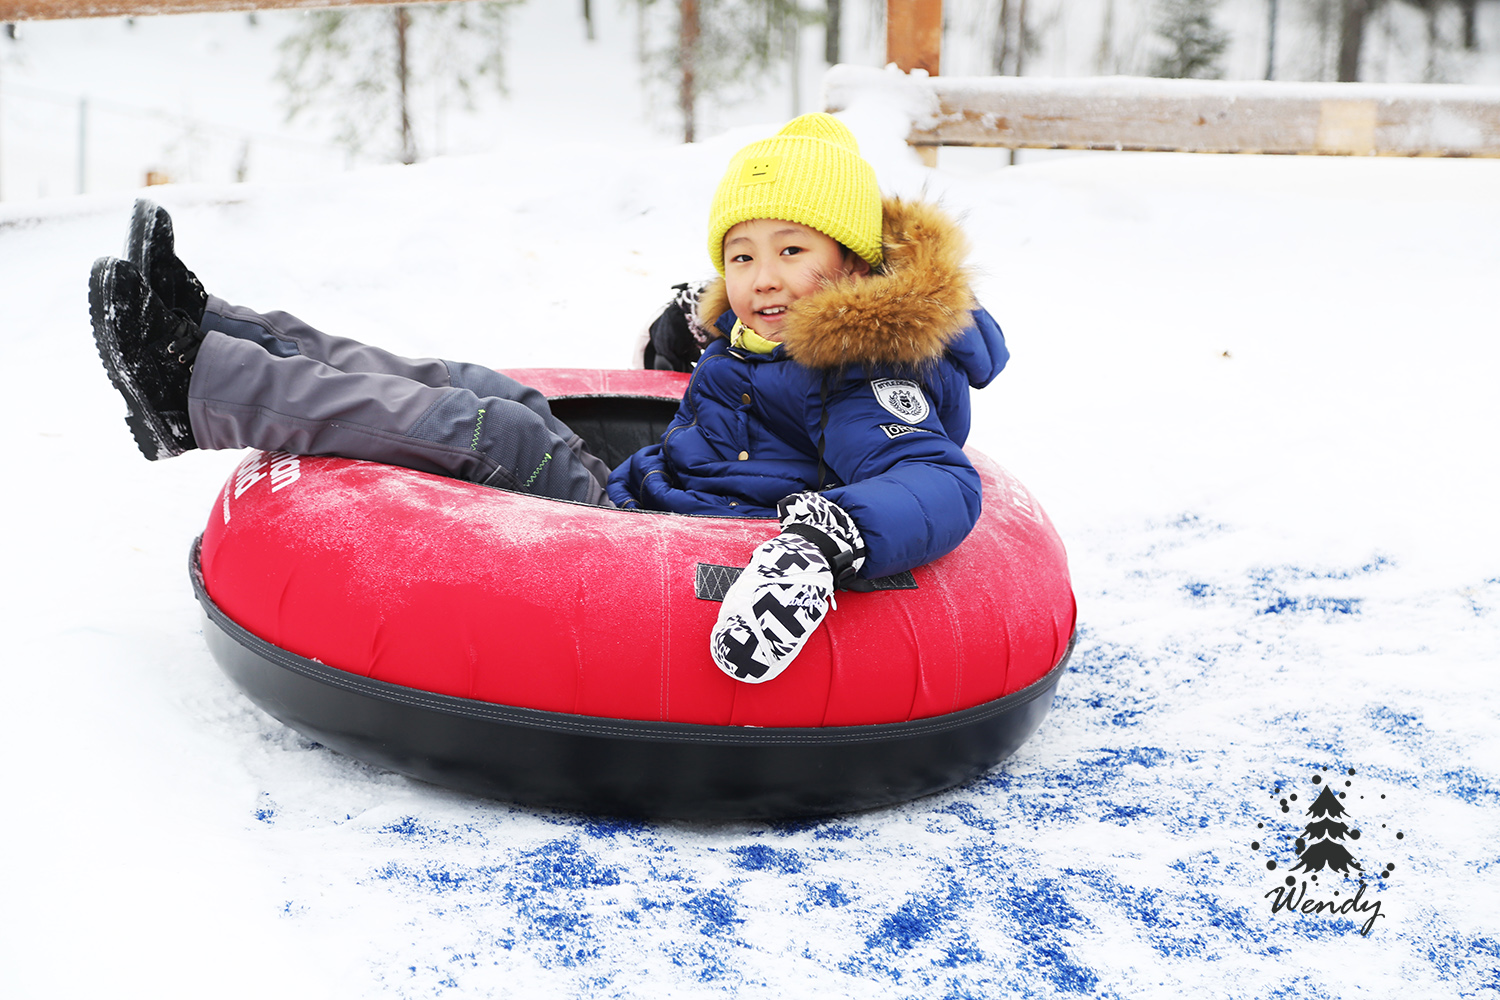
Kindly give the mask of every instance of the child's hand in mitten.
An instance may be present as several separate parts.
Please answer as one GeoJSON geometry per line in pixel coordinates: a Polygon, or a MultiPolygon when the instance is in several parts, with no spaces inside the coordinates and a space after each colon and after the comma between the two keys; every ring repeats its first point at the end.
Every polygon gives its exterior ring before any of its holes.
{"type": "Polygon", "coordinates": [[[758,684],[778,676],[793,660],[831,607],[837,577],[852,576],[864,562],[864,551],[857,527],[843,510],[817,493],[790,495],[779,504],[783,533],[761,544],[725,596],[709,647],[715,663],[733,678],[758,684]]]}
{"type": "Polygon", "coordinates": [[[690,372],[712,335],[696,316],[700,297],[708,282],[697,282],[674,285],[674,296],[657,319],[650,325],[643,345],[642,362],[644,368],[690,372]]]}

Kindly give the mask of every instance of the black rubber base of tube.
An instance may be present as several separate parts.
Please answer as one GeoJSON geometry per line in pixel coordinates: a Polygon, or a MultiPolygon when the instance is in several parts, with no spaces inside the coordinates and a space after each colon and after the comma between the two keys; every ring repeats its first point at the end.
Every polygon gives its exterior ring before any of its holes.
{"type": "Polygon", "coordinates": [[[206,643],[225,672],[260,708],[309,738],[362,761],[455,790],[531,806],[628,817],[709,820],[793,818],[855,812],[904,802],[970,781],[1013,753],[1041,724],[1072,651],[1071,645],[1060,663],[1031,686],[991,702],[942,717],[893,724],[815,728],[754,728],[647,722],[572,715],[504,706],[432,693],[357,676],[290,653],[247,632],[224,614],[206,593],[195,542],[189,572],[204,615],[206,643]]]}

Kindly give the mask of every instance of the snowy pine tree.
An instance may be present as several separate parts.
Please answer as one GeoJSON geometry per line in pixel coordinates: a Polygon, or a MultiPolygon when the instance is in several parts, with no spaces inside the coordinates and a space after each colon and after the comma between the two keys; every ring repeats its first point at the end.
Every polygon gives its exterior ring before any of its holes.
{"type": "Polygon", "coordinates": [[[1218,0],[1158,0],[1155,34],[1166,43],[1168,49],[1153,61],[1149,73],[1153,77],[1215,79],[1223,76],[1220,60],[1229,42],[1229,34],[1215,25],[1213,19],[1218,0]]]}
{"type": "Polygon", "coordinates": [[[422,102],[424,106],[442,105],[451,93],[463,107],[472,108],[475,82],[486,77],[503,93],[503,52],[507,8],[520,0],[498,0],[476,3],[425,3],[406,6],[347,8],[304,13],[304,27],[283,40],[277,80],[285,86],[288,120],[307,113],[331,121],[338,141],[356,153],[373,145],[389,147],[400,162],[411,163],[418,159],[417,124],[413,110],[416,90],[437,90],[436,100],[422,102]]]}
{"type": "Polygon", "coordinates": [[[802,8],[797,0],[644,0],[635,0],[641,20],[640,55],[647,80],[671,90],[682,118],[684,142],[695,141],[700,104],[706,97],[726,100],[729,93],[760,92],[768,80],[782,81],[782,75],[768,72],[775,64],[791,59],[796,50],[796,34],[803,25],[816,22],[822,15],[802,8]]]}

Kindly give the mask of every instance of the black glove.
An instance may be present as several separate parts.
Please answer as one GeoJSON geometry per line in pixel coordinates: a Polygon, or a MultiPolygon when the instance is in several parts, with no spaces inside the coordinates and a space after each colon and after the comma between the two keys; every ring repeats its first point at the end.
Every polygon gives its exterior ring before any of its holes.
{"type": "Polygon", "coordinates": [[[700,295],[710,282],[675,284],[673,298],[650,327],[643,354],[643,368],[686,372],[691,371],[710,338],[710,332],[699,321],[696,313],[700,295]]]}

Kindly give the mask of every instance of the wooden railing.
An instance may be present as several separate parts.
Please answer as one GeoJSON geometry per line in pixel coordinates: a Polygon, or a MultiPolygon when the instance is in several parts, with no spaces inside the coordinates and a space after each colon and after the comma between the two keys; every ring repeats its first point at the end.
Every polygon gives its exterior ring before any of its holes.
{"type": "Polygon", "coordinates": [[[1241,153],[1463,157],[1500,157],[1500,88],[1447,85],[1402,85],[1209,81],[1130,78],[933,77],[838,65],[824,79],[824,108],[839,111],[868,95],[903,108],[912,120],[908,143],[925,150],[941,146],[1241,153]]]}
{"type": "MultiPolygon", "coordinates": [[[[101,17],[135,16],[234,11],[281,8],[311,8],[382,3],[390,4],[393,0],[0,0],[0,22],[101,17]]],[[[402,0],[402,2],[431,2],[431,0],[402,0]]]]}
{"type": "MultiPolygon", "coordinates": [[[[1206,81],[1127,78],[942,77],[926,75],[920,66],[936,67],[941,0],[888,0],[889,49],[898,65],[916,67],[912,74],[847,66],[832,67],[825,80],[825,108],[841,111],[863,95],[880,93],[909,112],[912,124],[908,139],[931,162],[938,146],[1246,153],[1466,157],[1500,157],[1500,87],[1206,81]]],[[[0,22],[35,19],[123,16],[384,3],[391,0],[0,0],[0,22]]]]}

